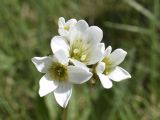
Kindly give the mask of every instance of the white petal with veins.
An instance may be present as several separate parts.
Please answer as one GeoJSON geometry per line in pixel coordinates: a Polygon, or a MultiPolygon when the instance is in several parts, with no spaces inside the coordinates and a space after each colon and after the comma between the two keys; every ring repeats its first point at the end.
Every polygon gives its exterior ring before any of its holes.
{"type": "Polygon", "coordinates": [[[39,89],[39,95],[42,97],[46,95],[55,90],[58,86],[58,82],[55,80],[53,80],[46,74],[40,79],[39,84],[40,88],[39,89]]]}
{"type": "Polygon", "coordinates": [[[51,48],[53,52],[54,53],[59,50],[63,50],[67,55],[68,57],[69,55],[69,45],[64,37],[60,36],[56,36],[52,38],[51,43],[51,48]]]}
{"type": "Polygon", "coordinates": [[[97,66],[96,67],[96,73],[99,74],[104,72],[105,68],[105,63],[103,62],[99,62],[97,66]]]}
{"type": "Polygon", "coordinates": [[[39,72],[46,73],[48,69],[52,62],[52,58],[48,56],[44,56],[46,57],[36,57],[32,58],[32,61],[36,67],[39,72]]]}
{"type": "Polygon", "coordinates": [[[68,66],[68,73],[69,81],[72,83],[77,84],[81,84],[87,81],[92,77],[92,73],[88,71],[87,70],[82,68],[83,67],[72,66],[68,66]]]}
{"type": "Polygon", "coordinates": [[[108,78],[109,77],[103,74],[98,74],[100,80],[103,87],[107,89],[111,88],[112,86],[112,81],[108,78]]]}
{"type": "Polygon", "coordinates": [[[88,40],[93,44],[101,42],[101,41],[103,37],[103,32],[99,27],[95,26],[93,26],[89,27],[86,31],[86,35],[88,40]]]}
{"type": "Polygon", "coordinates": [[[57,102],[61,107],[66,108],[66,106],[67,106],[71,96],[72,92],[72,85],[68,83],[60,83],[57,89],[54,90],[54,95],[57,102]]]}
{"type": "Polygon", "coordinates": [[[69,60],[69,59],[66,54],[63,50],[57,50],[59,51],[55,52],[55,55],[54,55],[61,64],[66,65],[68,64],[69,60]]]}
{"type": "Polygon", "coordinates": [[[59,28],[63,28],[65,23],[65,19],[62,17],[60,17],[58,21],[58,24],[59,28]]]}
{"type": "Polygon", "coordinates": [[[117,66],[108,76],[108,77],[114,81],[118,81],[117,82],[127,79],[131,78],[131,76],[127,71],[122,68],[117,66]]]}
{"type": "Polygon", "coordinates": [[[113,51],[108,57],[110,62],[111,62],[112,66],[116,66],[123,62],[123,59],[124,61],[126,54],[127,56],[127,52],[122,49],[117,49],[113,51]]]}
{"type": "Polygon", "coordinates": [[[87,22],[83,20],[80,20],[75,24],[74,29],[76,29],[81,32],[87,31],[85,30],[89,27],[87,22]]]}
{"type": "Polygon", "coordinates": [[[80,67],[81,67],[87,71],[89,71],[89,69],[84,63],[77,61],[79,60],[74,59],[70,59],[70,60],[75,66],[80,67]]]}
{"type": "Polygon", "coordinates": [[[92,50],[89,57],[89,61],[88,61],[87,65],[91,65],[96,63],[100,61],[104,53],[102,50],[103,49],[103,45],[100,43],[99,43],[94,46],[92,46],[92,49],[90,50],[92,50]]]}

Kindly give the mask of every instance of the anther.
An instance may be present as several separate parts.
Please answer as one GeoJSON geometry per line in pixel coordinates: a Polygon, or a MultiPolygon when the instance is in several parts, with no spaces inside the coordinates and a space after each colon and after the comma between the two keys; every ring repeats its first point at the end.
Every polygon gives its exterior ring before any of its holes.
{"type": "Polygon", "coordinates": [[[74,49],[73,52],[75,54],[79,53],[79,49],[74,49]]]}
{"type": "Polygon", "coordinates": [[[86,55],[82,55],[80,59],[82,60],[80,61],[84,61],[86,59],[86,55]]]}

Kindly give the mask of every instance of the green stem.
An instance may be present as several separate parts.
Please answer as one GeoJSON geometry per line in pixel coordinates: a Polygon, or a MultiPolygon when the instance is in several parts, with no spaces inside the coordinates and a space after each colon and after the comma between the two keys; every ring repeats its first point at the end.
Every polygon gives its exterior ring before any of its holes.
{"type": "Polygon", "coordinates": [[[68,107],[67,107],[63,109],[63,116],[62,120],[67,120],[68,112],[68,107]]]}
{"type": "MultiPolygon", "coordinates": [[[[157,66],[157,56],[155,50],[156,52],[158,41],[157,43],[158,39],[157,26],[155,22],[151,21],[151,34],[152,32],[151,37],[151,42],[152,40],[151,49],[151,72],[150,77],[152,85],[155,86],[157,85],[155,78],[156,74],[155,76],[155,71],[158,71],[156,70],[157,66]]],[[[159,15],[159,0],[154,0],[154,15],[157,19],[159,15]]]]}

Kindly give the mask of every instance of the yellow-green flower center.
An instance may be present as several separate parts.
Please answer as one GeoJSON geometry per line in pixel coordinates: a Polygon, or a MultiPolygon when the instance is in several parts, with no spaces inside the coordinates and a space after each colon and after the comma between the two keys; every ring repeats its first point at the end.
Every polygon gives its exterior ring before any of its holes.
{"type": "Polygon", "coordinates": [[[48,70],[49,75],[53,80],[64,81],[68,80],[68,76],[67,67],[64,65],[58,62],[53,62],[49,69],[48,70]]]}
{"type": "Polygon", "coordinates": [[[80,39],[77,39],[79,40],[75,40],[71,45],[70,50],[70,57],[77,60],[82,62],[85,63],[88,61],[91,53],[90,47],[92,46],[88,45],[90,44],[80,39]]]}
{"type": "Polygon", "coordinates": [[[64,26],[64,29],[68,31],[70,27],[68,26],[64,26]]]}
{"type": "Polygon", "coordinates": [[[111,63],[109,59],[110,58],[105,57],[102,61],[105,63],[105,67],[104,74],[108,75],[111,71],[112,68],[111,67],[112,64],[111,63]]]}

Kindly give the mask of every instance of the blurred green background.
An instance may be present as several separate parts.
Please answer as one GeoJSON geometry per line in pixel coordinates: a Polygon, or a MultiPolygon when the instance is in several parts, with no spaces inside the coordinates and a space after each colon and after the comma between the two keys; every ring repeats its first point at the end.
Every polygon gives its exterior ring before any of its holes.
{"type": "Polygon", "coordinates": [[[50,94],[42,98],[38,96],[39,80],[42,76],[42,74],[38,72],[32,63],[31,58],[35,56],[43,56],[51,54],[50,41],[53,36],[58,34],[57,29],[58,28],[57,24],[58,18],[62,16],[68,19],[73,18],[80,19],[84,19],[91,25],[97,25],[103,30],[104,34],[103,42],[105,42],[106,46],[111,45],[113,49],[122,48],[128,52],[128,54],[124,62],[121,66],[131,73],[132,77],[131,79],[118,83],[114,82],[113,88],[108,90],[102,88],[101,84],[97,81],[95,85],[90,85],[90,83],[86,83],[81,86],[75,85],[68,109],[68,120],[160,120],[160,56],[159,46],[160,44],[160,0],[0,0],[0,120],[61,120],[63,110],[56,102],[53,95],[50,94]]]}

